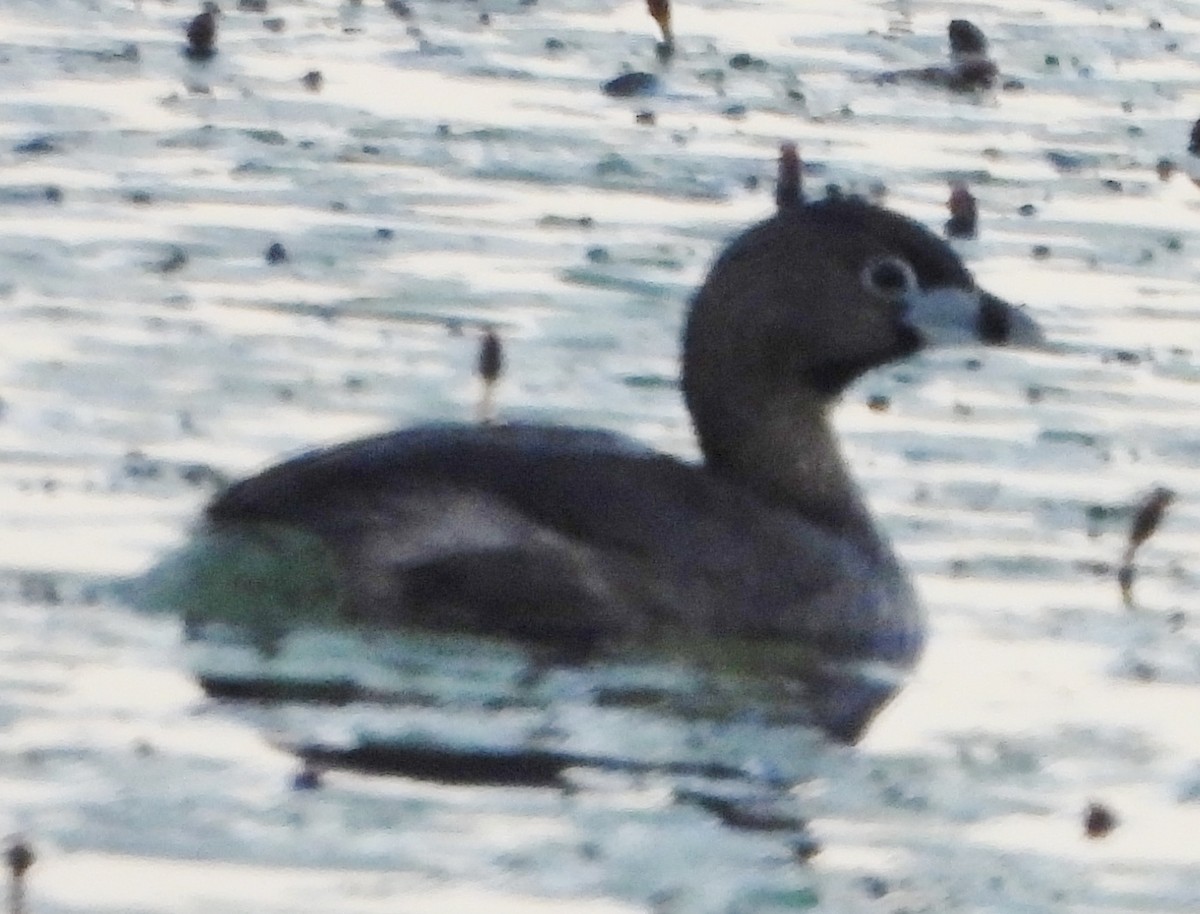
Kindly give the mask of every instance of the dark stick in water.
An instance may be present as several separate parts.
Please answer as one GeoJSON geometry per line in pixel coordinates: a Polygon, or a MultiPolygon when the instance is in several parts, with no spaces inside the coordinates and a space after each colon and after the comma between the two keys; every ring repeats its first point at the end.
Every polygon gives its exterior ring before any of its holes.
{"type": "Polygon", "coordinates": [[[1175,492],[1167,487],[1158,486],[1154,489],[1137,508],[1135,512],[1129,538],[1118,575],[1118,580],[1124,604],[1128,610],[1134,608],[1133,585],[1136,575],[1134,560],[1136,551],[1154,534],[1164,517],[1167,509],[1175,498],[1175,492]]]}
{"type": "Polygon", "coordinates": [[[28,844],[21,840],[17,840],[7,849],[6,858],[10,873],[9,914],[25,914],[25,874],[35,861],[35,856],[28,844]]]}
{"type": "Polygon", "coordinates": [[[776,205],[780,212],[800,206],[803,202],[803,194],[801,172],[801,164],[796,145],[792,143],[783,143],[780,150],[776,190],[776,205]]]}
{"type": "Polygon", "coordinates": [[[482,382],[482,392],[478,411],[479,421],[484,424],[492,424],[495,420],[494,388],[503,371],[504,363],[502,342],[494,328],[488,328],[481,339],[477,365],[477,373],[482,382]]]}
{"type": "Polygon", "coordinates": [[[675,47],[671,18],[670,0],[647,0],[647,9],[651,16],[659,26],[663,37],[662,41],[657,44],[656,51],[658,56],[661,61],[665,62],[673,56],[675,47]]]}

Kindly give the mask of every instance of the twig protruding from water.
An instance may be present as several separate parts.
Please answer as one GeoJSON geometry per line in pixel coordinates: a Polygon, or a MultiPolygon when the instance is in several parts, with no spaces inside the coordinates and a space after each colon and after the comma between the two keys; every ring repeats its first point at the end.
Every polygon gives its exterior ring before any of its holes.
{"type": "Polygon", "coordinates": [[[974,239],[977,233],[978,208],[976,198],[972,195],[966,183],[961,181],[953,181],[950,186],[951,190],[947,205],[950,215],[944,227],[947,237],[961,239],[974,239]]]}
{"type": "Polygon", "coordinates": [[[775,200],[779,212],[799,207],[803,202],[803,194],[801,174],[801,164],[797,148],[794,143],[783,143],[780,148],[775,200]]]}
{"type": "Polygon", "coordinates": [[[1124,604],[1128,610],[1134,608],[1133,585],[1136,574],[1134,562],[1135,554],[1142,544],[1152,536],[1159,526],[1167,509],[1177,496],[1171,488],[1160,486],[1154,489],[1141,503],[1135,511],[1128,541],[1118,574],[1118,580],[1124,604]]]}
{"type": "Polygon", "coordinates": [[[10,844],[6,851],[5,857],[10,873],[9,904],[9,914],[25,914],[25,875],[35,861],[35,855],[28,843],[18,838],[10,844]]]}
{"type": "Polygon", "coordinates": [[[477,366],[477,373],[483,384],[478,413],[480,422],[484,424],[492,424],[495,420],[494,390],[496,383],[503,372],[504,364],[503,346],[500,337],[494,328],[488,327],[482,337],[480,343],[477,366]]]}
{"type": "Polygon", "coordinates": [[[658,25],[662,34],[662,41],[657,44],[656,51],[658,58],[665,63],[673,56],[675,49],[675,44],[671,19],[671,13],[670,0],[647,0],[647,8],[649,13],[658,25]]]}

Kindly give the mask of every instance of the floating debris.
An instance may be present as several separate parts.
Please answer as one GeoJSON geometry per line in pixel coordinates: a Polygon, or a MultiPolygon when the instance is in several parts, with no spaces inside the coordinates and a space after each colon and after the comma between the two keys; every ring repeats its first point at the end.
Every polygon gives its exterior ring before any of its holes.
{"type": "Polygon", "coordinates": [[[868,409],[874,412],[886,412],[890,409],[891,403],[889,396],[881,394],[874,394],[869,396],[866,402],[868,409]]]}
{"type": "Polygon", "coordinates": [[[817,838],[811,833],[806,830],[790,837],[786,842],[787,847],[796,859],[801,862],[807,862],[820,853],[822,846],[817,838]]]}
{"type": "Polygon", "coordinates": [[[25,875],[36,859],[33,851],[25,841],[18,839],[9,846],[6,852],[6,861],[9,868],[10,876],[9,910],[10,914],[25,914],[25,875]]]}
{"type": "Polygon", "coordinates": [[[728,64],[731,69],[738,70],[766,71],[769,67],[768,63],[764,60],[748,53],[743,52],[734,55],[729,59],[728,64]]]}
{"type": "Polygon", "coordinates": [[[590,229],[595,227],[595,219],[590,216],[565,216],[554,214],[547,214],[539,219],[537,225],[543,228],[567,228],[590,229]]]}
{"type": "Polygon", "coordinates": [[[38,136],[24,142],[16,144],[13,148],[13,152],[22,155],[42,155],[60,152],[61,148],[57,140],[51,136],[38,136]]]}
{"type": "Polygon", "coordinates": [[[217,20],[218,10],[215,4],[206,3],[204,11],[193,18],[186,29],[187,46],[184,52],[189,59],[196,61],[208,61],[216,52],[215,43],[217,31],[217,20]]]}
{"type": "Polygon", "coordinates": [[[958,239],[974,239],[977,235],[977,224],[978,210],[976,198],[971,194],[965,182],[957,181],[950,183],[951,191],[947,206],[951,215],[944,226],[946,237],[958,239]]]}
{"type": "Polygon", "coordinates": [[[872,899],[881,899],[891,891],[891,887],[885,878],[875,875],[864,875],[858,881],[858,885],[866,896],[872,899]]]}
{"type": "Polygon", "coordinates": [[[268,248],[265,254],[265,259],[268,264],[275,265],[289,261],[288,253],[282,244],[278,242],[273,242],[268,248]]]}
{"type": "Polygon", "coordinates": [[[323,786],[322,769],[315,764],[309,759],[305,759],[300,770],[293,777],[291,786],[294,791],[306,791],[317,790],[323,786]]]}
{"type": "Polygon", "coordinates": [[[807,819],[799,813],[788,794],[726,794],[714,790],[681,787],[674,790],[674,797],[677,802],[698,807],[713,815],[725,825],[736,830],[764,832],[780,831],[805,832],[808,825],[807,819]]]}
{"type": "Polygon", "coordinates": [[[639,71],[635,71],[622,74],[603,84],[602,89],[605,95],[616,98],[621,98],[645,96],[654,94],[659,90],[660,80],[655,74],[639,71]]]}
{"type": "Polygon", "coordinates": [[[403,0],[385,0],[384,6],[398,18],[405,20],[411,19],[412,14],[411,7],[403,0]]]}
{"type": "Polygon", "coordinates": [[[1170,488],[1158,486],[1142,502],[1135,511],[1128,543],[1117,575],[1123,602],[1127,609],[1134,608],[1133,586],[1136,575],[1134,562],[1135,554],[1142,544],[1152,536],[1159,526],[1167,509],[1177,496],[1170,488]]]}
{"type": "Polygon", "coordinates": [[[154,271],[165,275],[177,272],[187,265],[189,259],[187,253],[181,247],[171,245],[166,256],[151,267],[154,271]]]}
{"type": "Polygon", "coordinates": [[[1052,166],[1061,173],[1076,173],[1082,170],[1089,162],[1082,154],[1066,152],[1055,150],[1046,150],[1045,156],[1052,166]]]}
{"type": "Polygon", "coordinates": [[[1104,838],[1116,828],[1118,820],[1114,812],[1105,804],[1097,802],[1090,802],[1086,809],[1084,816],[1084,829],[1086,837],[1094,839],[1104,838]]]}

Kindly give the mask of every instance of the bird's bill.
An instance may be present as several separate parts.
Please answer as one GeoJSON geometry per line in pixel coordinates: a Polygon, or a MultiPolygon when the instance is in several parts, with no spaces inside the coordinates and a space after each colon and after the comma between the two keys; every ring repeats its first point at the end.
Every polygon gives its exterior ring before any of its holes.
{"type": "Polygon", "coordinates": [[[1037,349],[1047,345],[1042,329],[1028,312],[982,290],[957,287],[943,287],[931,289],[918,289],[906,296],[908,321],[928,347],[947,347],[985,344],[1037,349]]]}

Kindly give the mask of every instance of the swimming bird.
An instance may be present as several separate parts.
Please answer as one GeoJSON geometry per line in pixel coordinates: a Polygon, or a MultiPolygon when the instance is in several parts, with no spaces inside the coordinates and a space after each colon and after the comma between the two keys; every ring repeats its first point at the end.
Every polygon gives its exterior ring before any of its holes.
{"type": "MultiPolygon", "coordinates": [[[[1042,333],[1027,313],[981,290],[952,248],[911,219],[852,196],[806,202],[795,187],[774,215],[742,232],[723,249],[691,301],[682,340],[682,389],[703,457],[698,461],[680,460],[615,431],[550,424],[435,423],[419,425],[306,453],[232,485],[207,505],[202,536],[236,544],[221,555],[240,557],[252,543],[268,551],[302,546],[303,556],[289,566],[297,575],[330,568],[342,617],[368,626],[496,637],[526,645],[553,664],[645,656],[770,658],[771,670],[794,686],[809,721],[835,738],[852,743],[899,687],[921,654],[926,629],[919,599],[886,538],[875,524],[840,452],[829,415],[843,390],[864,373],[936,346],[1038,344],[1042,333]]],[[[250,603],[267,599],[260,565],[241,582],[221,582],[222,593],[250,603]]],[[[198,586],[179,590],[181,609],[201,599],[198,586]]],[[[785,150],[781,173],[799,165],[785,150]]]]}
{"type": "Polygon", "coordinates": [[[891,84],[905,82],[917,82],[948,89],[954,92],[967,93],[990,89],[994,86],[999,74],[998,68],[988,55],[988,42],[983,32],[969,20],[955,19],[948,24],[947,32],[950,49],[950,66],[934,66],[885,72],[876,77],[877,84],[891,84]]]}

